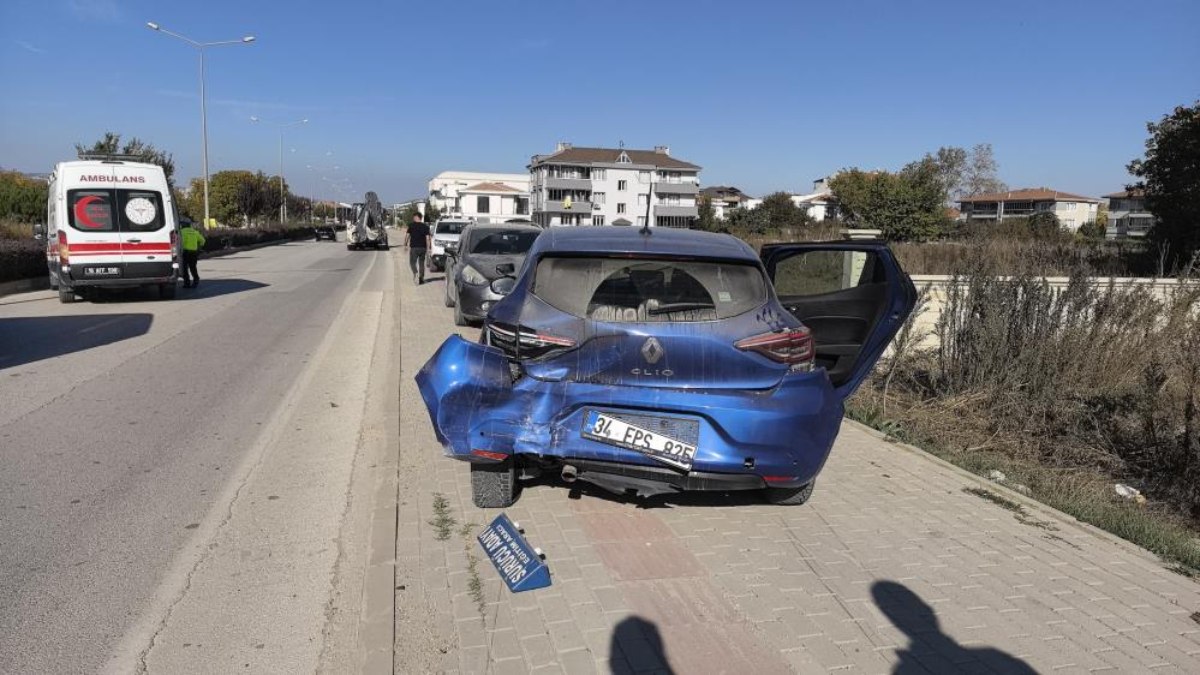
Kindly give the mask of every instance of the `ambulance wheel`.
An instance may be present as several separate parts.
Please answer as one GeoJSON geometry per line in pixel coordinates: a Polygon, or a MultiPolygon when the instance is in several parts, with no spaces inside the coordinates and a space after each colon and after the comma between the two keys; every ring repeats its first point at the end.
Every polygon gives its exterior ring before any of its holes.
{"type": "Polygon", "coordinates": [[[516,499],[516,475],[514,462],[511,458],[499,463],[474,463],[470,464],[473,504],[480,508],[504,508],[512,505],[516,499]]]}
{"type": "Polygon", "coordinates": [[[769,503],[781,505],[801,505],[807,502],[813,493],[815,481],[811,481],[807,484],[798,488],[767,488],[764,494],[766,501],[769,503]]]}
{"type": "Polygon", "coordinates": [[[164,300],[172,300],[176,298],[177,288],[175,283],[158,284],[158,291],[159,299],[164,300]]]}
{"type": "Polygon", "coordinates": [[[59,301],[64,304],[68,304],[75,303],[77,298],[74,289],[64,285],[60,285],[58,288],[59,301]]]}

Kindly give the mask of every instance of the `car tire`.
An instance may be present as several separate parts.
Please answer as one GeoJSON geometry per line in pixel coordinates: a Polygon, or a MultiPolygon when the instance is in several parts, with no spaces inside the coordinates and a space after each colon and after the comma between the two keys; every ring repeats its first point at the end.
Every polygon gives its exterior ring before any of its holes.
{"type": "Polygon", "coordinates": [[[177,288],[176,283],[170,283],[158,284],[158,296],[160,300],[175,300],[177,293],[177,288]]]}
{"type": "Polygon", "coordinates": [[[473,505],[480,508],[504,508],[512,505],[516,500],[516,479],[515,462],[511,458],[499,463],[474,463],[470,464],[473,505]]]}
{"type": "Polygon", "coordinates": [[[454,310],[454,317],[455,325],[461,327],[469,326],[469,322],[467,318],[463,313],[459,303],[455,303],[454,310]]]}
{"type": "Polygon", "coordinates": [[[450,293],[451,282],[447,280],[445,285],[444,296],[444,305],[449,308],[455,307],[456,304],[450,293]]]}
{"type": "Polygon", "coordinates": [[[74,289],[70,287],[60,284],[58,288],[58,294],[60,303],[67,304],[75,303],[77,299],[74,289]]]}
{"type": "Polygon", "coordinates": [[[815,481],[812,481],[805,485],[797,488],[767,488],[763,494],[767,502],[772,504],[793,506],[797,505],[801,505],[807,502],[813,493],[815,481]]]}

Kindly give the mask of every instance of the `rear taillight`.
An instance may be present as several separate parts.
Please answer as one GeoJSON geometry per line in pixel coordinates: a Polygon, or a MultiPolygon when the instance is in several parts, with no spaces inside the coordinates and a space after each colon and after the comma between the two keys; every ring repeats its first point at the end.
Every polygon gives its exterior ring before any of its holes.
{"type": "Polygon", "coordinates": [[[171,252],[173,256],[176,256],[178,252],[178,232],[175,230],[171,230],[170,235],[170,242],[171,252]]]}
{"type": "Polygon", "coordinates": [[[810,331],[806,326],[781,332],[766,333],[738,341],[735,345],[738,349],[758,353],[773,361],[788,364],[793,372],[803,372],[811,370],[814,357],[813,339],[810,331]]]}
{"type": "Polygon", "coordinates": [[[526,327],[513,327],[506,325],[493,323],[486,327],[488,343],[501,349],[514,358],[538,359],[554,353],[568,350],[576,346],[576,342],[572,339],[538,332],[526,327]]]}
{"type": "Polygon", "coordinates": [[[69,264],[69,247],[67,237],[66,229],[58,229],[58,245],[59,265],[65,265],[69,264]]]}

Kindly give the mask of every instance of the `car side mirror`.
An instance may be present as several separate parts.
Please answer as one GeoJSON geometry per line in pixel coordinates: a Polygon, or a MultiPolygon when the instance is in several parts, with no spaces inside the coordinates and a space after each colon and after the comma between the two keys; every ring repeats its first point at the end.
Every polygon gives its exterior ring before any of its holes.
{"type": "Polygon", "coordinates": [[[516,269],[515,264],[511,263],[504,263],[496,266],[496,271],[500,274],[509,277],[514,274],[516,269]]]}
{"type": "Polygon", "coordinates": [[[493,293],[504,296],[512,292],[516,284],[516,279],[510,276],[506,276],[497,279],[491,283],[490,287],[493,293]]]}

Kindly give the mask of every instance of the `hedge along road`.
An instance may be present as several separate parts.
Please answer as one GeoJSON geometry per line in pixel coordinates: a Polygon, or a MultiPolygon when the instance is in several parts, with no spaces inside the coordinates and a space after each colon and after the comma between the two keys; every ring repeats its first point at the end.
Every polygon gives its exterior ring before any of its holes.
{"type": "Polygon", "coordinates": [[[0,298],[0,516],[0,672],[95,672],[106,667],[123,672],[146,665],[153,671],[174,672],[204,667],[225,671],[268,664],[291,671],[315,670],[320,657],[347,653],[353,633],[338,626],[358,619],[357,593],[346,591],[365,537],[348,498],[355,486],[366,379],[392,276],[387,254],[350,253],[335,243],[292,243],[201,262],[202,286],[166,303],[138,293],[64,307],[47,291],[0,298]]]}

